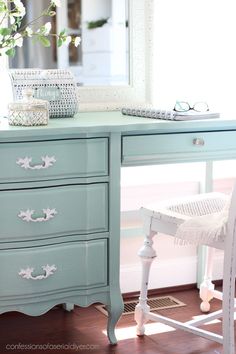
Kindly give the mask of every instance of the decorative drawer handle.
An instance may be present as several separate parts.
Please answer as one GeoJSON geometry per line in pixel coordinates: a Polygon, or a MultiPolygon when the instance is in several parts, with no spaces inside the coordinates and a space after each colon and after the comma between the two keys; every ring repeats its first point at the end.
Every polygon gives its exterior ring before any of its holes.
{"type": "Polygon", "coordinates": [[[32,161],[32,157],[18,158],[18,161],[17,159],[16,164],[21,165],[19,166],[27,170],[29,169],[32,170],[46,169],[52,166],[56,161],[55,157],[54,156],[50,157],[47,154],[46,156],[42,156],[41,159],[43,162],[42,164],[34,165],[30,165],[32,161]]]}
{"type": "Polygon", "coordinates": [[[42,217],[34,218],[32,216],[35,211],[33,210],[20,211],[20,212],[18,215],[18,217],[22,219],[23,221],[30,222],[45,222],[53,218],[57,213],[56,208],[52,209],[46,208],[48,209],[43,209],[43,213],[46,214],[42,217]]]}
{"type": "Polygon", "coordinates": [[[57,269],[55,265],[53,265],[49,266],[48,264],[45,266],[40,267],[45,271],[45,274],[40,275],[36,276],[32,276],[33,271],[34,273],[34,268],[31,268],[29,267],[25,269],[21,269],[19,273],[18,273],[21,277],[25,279],[40,280],[48,278],[49,276],[54,274],[54,273],[57,269]]]}
{"type": "Polygon", "coordinates": [[[202,138],[197,138],[193,139],[193,144],[199,146],[203,146],[205,143],[204,139],[202,138]]]}

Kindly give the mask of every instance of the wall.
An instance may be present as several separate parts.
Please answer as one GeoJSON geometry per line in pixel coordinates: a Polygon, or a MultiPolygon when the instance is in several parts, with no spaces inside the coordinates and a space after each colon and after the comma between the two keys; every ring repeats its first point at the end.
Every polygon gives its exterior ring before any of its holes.
{"type": "Polygon", "coordinates": [[[111,17],[111,5],[110,0],[95,0],[97,1],[91,0],[82,0],[82,6],[83,22],[90,21],[97,21],[97,20],[111,17]]]}

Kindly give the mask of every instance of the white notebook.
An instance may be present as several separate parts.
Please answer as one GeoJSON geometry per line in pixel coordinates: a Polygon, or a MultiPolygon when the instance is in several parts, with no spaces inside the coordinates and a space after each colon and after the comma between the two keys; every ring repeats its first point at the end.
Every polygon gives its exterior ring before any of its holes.
{"type": "Polygon", "coordinates": [[[125,107],[121,110],[122,114],[131,116],[149,118],[155,119],[172,120],[178,121],[187,120],[208,119],[212,119],[219,118],[220,114],[219,113],[207,111],[208,112],[198,112],[191,110],[187,112],[178,112],[171,110],[165,110],[150,108],[143,107],[139,108],[131,108],[125,107]]]}
{"type": "Polygon", "coordinates": [[[210,119],[220,118],[220,113],[216,112],[206,111],[208,112],[197,112],[193,110],[191,110],[187,112],[176,112],[175,120],[185,120],[210,119]]]}

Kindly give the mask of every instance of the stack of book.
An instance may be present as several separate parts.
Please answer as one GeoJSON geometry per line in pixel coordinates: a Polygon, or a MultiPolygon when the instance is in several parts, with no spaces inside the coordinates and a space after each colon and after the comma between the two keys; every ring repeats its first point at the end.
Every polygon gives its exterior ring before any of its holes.
{"type": "Polygon", "coordinates": [[[220,113],[208,111],[204,112],[199,112],[192,110],[190,110],[186,112],[177,112],[173,110],[163,110],[146,107],[136,108],[129,108],[125,107],[121,110],[122,114],[132,116],[148,118],[156,119],[171,120],[178,121],[182,121],[206,119],[213,119],[218,118],[220,117],[220,113]]]}

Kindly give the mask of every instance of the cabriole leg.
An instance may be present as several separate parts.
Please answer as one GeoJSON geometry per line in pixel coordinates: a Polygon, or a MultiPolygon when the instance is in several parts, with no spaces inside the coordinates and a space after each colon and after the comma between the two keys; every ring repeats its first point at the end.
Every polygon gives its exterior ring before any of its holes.
{"type": "Polygon", "coordinates": [[[115,327],[117,323],[123,312],[124,306],[122,297],[119,291],[116,291],[111,298],[111,304],[106,306],[109,315],[108,319],[107,328],[107,333],[109,340],[112,345],[117,344],[117,339],[115,335],[115,327]]]}

